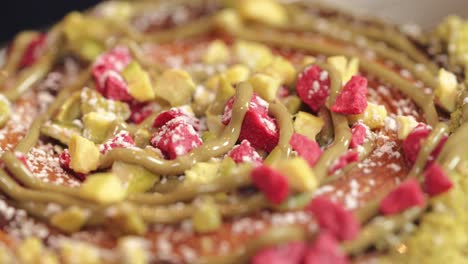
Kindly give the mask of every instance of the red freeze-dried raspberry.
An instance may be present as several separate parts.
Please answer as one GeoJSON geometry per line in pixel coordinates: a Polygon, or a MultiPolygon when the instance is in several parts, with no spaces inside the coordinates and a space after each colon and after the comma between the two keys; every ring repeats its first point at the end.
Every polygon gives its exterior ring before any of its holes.
{"type": "Polygon", "coordinates": [[[308,162],[311,167],[313,167],[319,159],[322,153],[322,151],[320,147],[317,142],[311,140],[305,136],[297,133],[294,133],[291,138],[289,142],[293,150],[297,152],[298,154],[308,162]]]}
{"type": "Polygon", "coordinates": [[[348,115],[359,114],[363,113],[367,106],[367,97],[366,99],[367,91],[367,79],[361,76],[353,76],[345,85],[342,90],[340,94],[338,95],[334,104],[331,108],[331,111],[342,114],[348,115]]]}
{"type": "Polygon", "coordinates": [[[399,213],[411,207],[424,205],[425,200],[424,195],[421,190],[419,183],[415,179],[411,179],[404,182],[398,186],[393,190],[381,201],[380,206],[380,212],[385,215],[394,214],[399,213]]]}
{"type": "Polygon", "coordinates": [[[21,68],[28,67],[34,64],[37,60],[41,53],[46,42],[47,36],[46,34],[40,34],[30,42],[27,46],[20,61],[19,66],[21,68]]]}
{"type": "Polygon", "coordinates": [[[92,68],[92,74],[96,83],[96,89],[107,98],[118,100],[127,101],[131,100],[131,96],[128,93],[128,88],[126,83],[121,76],[120,73],[131,61],[131,55],[127,47],[119,46],[103,54],[97,58],[92,68]]]}
{"type": "Polygon", "coordinates": [[[166,158],[171,159],[171,160],[188,153],[198,146],[202,145],[202,141],[200,137],[195,130],[192,125],[188,124],[184,119],[179,119],[177,118],[170,121],[160,128],[158,130],[152,137],[150,141],[152,146],[159,149],[164,154],[166,158]]]}
{"type": "MultiPolygon", "coordinates": [[[[407,162],[411,167],[415,163],[423,141],[428,137],[431,131],[429,127],[424,124],[420,124],[415,128],[413,129],[407,137],[402,143],[402,148],[407,162]]],[[[440,141],[437,147],[433,151],[429,157],[427,166],[431,164],[433,160],[435,160],[440,152],[448,137],[444,136],[440,141]]]]}
{"type": "Polygon", "coordinates": [[[346,210],[342,205],[333,202],[327,198],[322,196],[318,196],[311,201],[307,208],[309,212],[311,212],[316,219],[320,228],[320,230],[329,232],[332,235],[339,241],[347,240],[351,240],[355,238],[359,232],[360,228],[360,224],[352,212],[346,210]]]}
{"type": "MultiPolygon", "coordinates": [[[[279,138],[279,134],[278,127],[275,120],[268,115],[268,103],[255,94],[254,94],[250,103],[249,108],[245,115],[242,125],[239,140],[248,140],[254,148],[263,150],[270,152],[277,145],[279,138]]],[[[232,109],[234,102],[234,96],[227,101],[222,119],[223,124],[227,125],[230,122],[232,114],[232,109]]]]}
{"type": "Polygon", "coordinates": [[[301,241],[296,242],[290,242],[286,244],[277,246],[273,246],[265,248],[257,252],[250,262],[252,264],[300,264],[303,258],[306,248],[306,244],[301,241]]]}
{"type": "Polygon", "coordinates": [[[59,163],[63,169],[68,171],[73,172],[73,176],[77,178],[78,180],[83,181],[86,179],[86,174],[81,173],[73,171],[70,165],[71,161],[71,156],[67,148],[59,155],[59,163]]]}
{"type": "Polygon", "coordinates": [[[100,153],[105,154],[109,151],[116,148],[130,148],[135,146],[135,143],[130,133],[126,131],[120,131],[115,137],[100,145],[100,153]]]}
{"type": "Polygon", "coordinates": [[[359,122],[354,124],[351,130],[352,134],[351,140],[350,143],[350,148],[355,148],[363,144],[364,143],[367,131],[367,127],[363,124],[359,122]]]}
{"type": "Polygon", "coordinates": [[[228,156],[234,160],[234,162],[239,163],[245,162],[252,163],[255,165],[260,165],[263,161],[261,157],[258,153],[251,145],[249,141],[245,140],[243,140],[240,145],[235,146],[232,150],[227,153],[228,156]]]}
{"type": "Polygon", "coordinates": [[[425,170],[424,175],[425,179],[424,183],[425,191],[432,197],[440,194],[445,192],[449,190],[454,186],[451,180],[444,171],[437,163],[434,163],[425,170]]]}
{"type": "Polygon", "coordinates": [[[251,175],[252,181],[256,187],[260,190],[271,203],[275,204],[279,204],[286,199],[289,193],[289,185],[286,177],[279,172],[272,168],[265,165],[262,165],[257,167],[252,170],[251,175]]]}
{"type": "Polygon", "coordinates": [[[303,264],[345,264],[349,263],[349,262],[345,254],[341,251],[338,243],[333,236],[326,232],[321,232],[311,246],[307,247],[304,259],[303,264]]]}
{"type": "Polygon", "coordinates": [[[200,121],[196,118],[193,115],[182,108],[171,108],[170,110],[160,113],[155,119],[153,123],[153,128],[158,128],[163,126],[168,122],[176,118],[181,118],[185,120],[188,124],[192,125],[195,130],[199,132],[200,125],[200,121]]]}
{"type": "Polygon", "coordinates": [[[153,104],[151,103],[146,103],[148,102],[140,103],[135,101],[131,101],[130,106],[131,114],[129,120],[136,124],[140,124],[142,122],[153,113],[153,104]]]}
{"type": "Polygon", "coordinates": [[[338,158],[338,159],[334,164],[330,170],[330,174],[332,174],[338,170],[342,169],[343,168],[350,163],[355,162],[359,160],[359,154],[355,151],[349,151],[347,152],[338,158]]]}
{"type": "Polygon", "coordinates": [[[329,96],[330,82],[329,76],[327,71],[323,70],[318,66],[312,65],[299,74],[296,84],[296,89],[297,93],[301,100],[311,108],[315,112],[319,110],[325,103],[328,96],[329,96]]]}

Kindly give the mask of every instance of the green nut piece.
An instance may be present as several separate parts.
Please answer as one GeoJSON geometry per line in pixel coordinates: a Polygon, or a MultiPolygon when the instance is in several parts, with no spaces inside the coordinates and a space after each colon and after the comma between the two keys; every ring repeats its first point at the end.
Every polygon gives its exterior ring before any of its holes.
{"type": "Polygon", "coordinates": [[[151,136],[151,134],[149,130],[144,128],[140,128],[135,132],[134,139],[135,143],[137,147],[143,148],[147,146],[149,143],[151,136]]]}
{"type": "Polygon", "coordinates": [[[245,65],[254,70],[258,70],[262,69],[273,62],[273,55],[269,47],[263,44],[249,41],[240,40],[235,42],[233,46],[233,51],[236,59],[241,63],[245,65]]]}
{"type": "Polygon", "coordinates": [[[170,69],[165,71],[157,80],[155,86],[155,92],[156,96],[161,98],[169,102],[173,107],[178,106],[184,105],[190,103],[193,94],[195,90],[195,84],[192,79],[190,75],[185,71],[176,69],[170,69]]]}
{"type": "Polygon", "coordinates": [[[281,83],[291,85],[289,84],[293,84],[297,74],[296,75],[296,70],[292,63],[286,59],[280,56],[275,56],[271,64],[266,66],[265,68],[260,71],[262,72],[278,79],[279,79],[281,83]]]}
{"type": "Polygon", "coordinates": [[[298,110],[299,110],[301,105],[301,101],[299,97],[294,95],[292,95],[282,98],[279,99],[285,106],[290,114],[296,114],[298,110]]]}
{"type": "Polygon", "coordinates": [[[158,181],[160,177],[150,172],[141,166],[137,165],[128,164],[120,161],[115,161],[112,167],[112,172],[119,178],[126,188],[127,194],[142,193],[147,191],[152,188],[154,184],[158,181]]]}
{"type": "Polygon", "coordinates": [[[80,92],[76,92],[70,97],[65,101],[59,109],[54,119],[59,122],[64,124],[68,124],[75,120],[79,118],[81,114],[80,104],[81,104],[80,92]]]}
{"type": "Polygon", "coordinates": [[[270,25],[275,26],[281,26],[287,24],[288,20],[288,16],[286,11],[284,7],[279,3],[275,0],[257,0],[253,1],[249,0],[239,0],[238,3],[238,10],[240,14],[243,18],[270,25]]]}
{"type": "Polygon", "coordinates": [[[190,184],[194,183],[201,184],[209,183],[215,180],[218,176],[218,172],[220,167],[220,163],[210,162],[199,162],[189,170],[185,171],[185,179],[184,184],[190,184]]]}
{"type": "Polygon", "coordinates": [[[86,180],[80,187],[80,194],[84,197],[104,204],[113,203],[121,201],[125,198],[126,194],[126,190],[119,177],[112,173],[97,173],[88,176],[86,180]]]}
{"type": "Polygon", "coordinates": [[[148,72],[142,69],[142,68],[136,61],[132,61],[121,73],[123,77],[128,84],[129,92],[136,100],[142,102],[151,100],[155,98],[155,92],[154,92],[148,72]]]}
{"type": "Polygon", "coordinates": [[[261,97],[265,100],[269,102],[275,100],[277,92],[280,86],[280,79],[278,79],[269,75],[262,73],[257,73],[253,75],[252,75],[248,81],[252,86],[255,92],[261,97]]]}
{"type": "Polygon", "coordinates": [[[250,75],[250,69],[244,65],[238,64],[232,66],[225,71],[222,75],[224,76],[226,81],[230,84],[236,84],[240,82],[246,81],[249,77],[250,75]]]}
{"type": "Polygon", "coordinates": [[[223,41],[219,40],[215,40],[208,46],[206,51],[202,58],[202,61],[207,64],[226,63],[229,59],[230,54],[229,53],[229,49],[225,43],[223,41]]]}
{"type": "Polygon", "coordinates": [[[229,157],[225,157],[221,162],[218,174],[222,177],[223,176],[230,175],[235,168],[236,168],[236,164],[233,159],[229,157]]]}
{"type": "Polygon", "coordinates": [[[311,140],[315,141],[316,139],[317,134],[321,131],[324,126],[324,121],[319,117],[313,115],[306,112],[299,111],[296,115],[295,119],[293,124],[295,132],[306,136],[311,140]]]}
{"type": "Polygon", "coordinates": [[[91,141],[81,136],[74,134],[71,138],[69,145],[69,149],[71,158],[70,166],[74,171],[86,174],[98,168],[100,157],[100,152],[98,147],[91,141]]]}
{"type": "Polygon", "coordinates": [[[84,88],[81,92],[80,97],[81,95],[81,111],[83,115],[92,112],[109,112],[114,113],[117,117],[122,120],[127,120],[130,116],[131,112],[127,103],[119,102],[120,101],[109,100],[105,98],[96,91],[88,88],[84,88]]]}
{"type": "Polygon", "coordinates": [[[98,247],[93,245],[82,242],[78,242],[70,240],[65,240],[59,245],[61,246],[60,250],[61,258],[66,264],[76,264],[80,263],[87,264],[99,264],[103,263],[101,260],[101,256],[98,247]]]}
{"type": "Polygon", "coordinates": [[[50,224],[55,227],[63,231],[68,233],[72,233],[78,231],[83,227],[87,220],[89,215],[86,211],[76,206],[73,206],[65,210],[57,213],[52,216],[50,220],[50,224]]]}
{"type": "Polygon", "coordinates": [[[134,207],[127,203],[121,203],[116,206],[116,210],[109,213],[111,220],[110,226],[114,228],[117,233],[122,233],[127,235],[131,234],[138,235],[142,235],[146,233],[147,227],[145,223],[134,207]]]}
{"type": "Polygon", "coordinates": [[[302,209],[308,205],[313,196],[313,192],[303,192],[305,193],[300,193],[289,197],[277,207],[280,210],[297,210],[302,209]]]}
{"type": "Polygon", "coordinates": [[[119,239],[118,242],[117,248],[122,261],[122,263],[129,264],[145,264],[150,263],[150,258],[148,250],[148,242],[144,238],[127,236],[119,239]]]}
{"type": "Polygon", "coordinates": [[[21,263],[28,264],[32,264],[37,263],[37,260],[41,258],[42,253],[44,249],[43,246],[42,241],[35,237],[30,237],[23,241],[19,246],[16,251],[16,253],[21,262],[21,263]]]}
{"type": "Polygon", "coordinates": [[[0,127],[6,126],[5,125],[9,119],[11,114],[11,104],[9,100],[2,94],[0,94],[0,127]]]}
{"type": "Polygon", "coordinates": [[[217,91],[215,100],[214,101],[210,106],[208,110],[210,113],[215,114],[222,114],[223,111],[227,101],[235,94],[235,90],[233,86],[227,81],[225,77],[221,76],[219,82],[219,87],[217,91]]]}
{"type": "Polygon", "coordinates": [[[205,201],[202,205],[199,206],[198,210],[196,210],[192,216],[192,222],[194,230],[198,233],[209,233],[217,230],[221,227],[222,223],[222,218],[218,208],[217,208],[215,204],[209,201],[205,201]]]}
{"type": "Polygon", "coordinates": [[[114,113],[104,112],[89,112],[83,116],[83,123],[84,125],[83,136],[92,141],[96,143],[102,143],[108,136],[115,124],[117,118],[114,113]]]}

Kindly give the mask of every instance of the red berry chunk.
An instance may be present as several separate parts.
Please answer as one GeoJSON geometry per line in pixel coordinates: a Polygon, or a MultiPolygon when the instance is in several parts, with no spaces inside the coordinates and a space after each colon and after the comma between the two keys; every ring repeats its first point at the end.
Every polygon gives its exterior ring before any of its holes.
{"type": "Polygon", "coordinates": [[[135,146],[135,143],[130,133],[126,131],[123,130],[118,133],[115,137],[100,145],[100,153],[105,154],[109,151],[116,148],[130,148],[135,146]]]}
{"type": "Polygon", "coordinates": [[[297,242],[290,242],[286,244],[277,246],[273,246],[265,248],[257,252],[255,256],[251,260],[250,264],[297,264],[302,262],[306,248],[305,242],[297,242]]]}
{"type": "MultiPolygon", "coordinates": [[[[278,127],[275,120],[268,115],[268,103],[255,94],[254,94],[250,103],[249,108],[244,118],[239,136],[239,140],[248,140],[254,148],[260,149],[271,152],[278,142],[279,138],[279,134],[278,127]]],[[[232,116],[232,109],[234,102],[234,96],[226,104],[222,120],[223,124],[227,125],[230,121],[232,116]]]]}
{"type": "Polygon", "coordinates": [[[313,111],[317,111],[325,104],[326,100],[329,95],[330,83],[329,75],[327,71],[323,70],[318,66],[312,65],[299,74],[296,85],[296,90],[298,95],[302,101],[310,107],[313,111]]]}
{"type": "Polygon", "coordinates": [[[355,238],[358,234],[360,229],[360,225],[353,213],[345,209],[342,205],[333,202],[327,198],[322,196],[318,196],[311,201],[307,208],[309,212],[313,214],[316,219],[321,230],[329,232],[332,235],[339,241],[347,240],[351,240],[355,238]]]}
{"type": "Polygon", "coordinates": [[[142,122],[153,113],[153,105],[150,103],[139,103],[135,101],[132,101],[130,105],[131,114],[129,120],[130,118],[130,121],[136,124],[140,124],[142,122]]]}
{"type": "Polygon", "coordinates": [[[349,151],[347,152],[338,158],[338,159],[333,165],[330,170],[330,174],[332,174],[338,170],[342,169],[343,168],[350,163],[355,162],[359,160],[359,154],[355,151],[349,151]]]}
{"type": "Polygon", "coordinates": [[[188,124],[184,119],[179,119],[177,118],[170,121],[160,128],[158,130],[152,137],[150,142],[152,146],[159,149],[163,153],[165,157],[171,160],[188,153],[198,146],[202,145],[202,141],[200,137],[195,130],[192,125],[188,124]]]}
{"type": "Polygon", "coordinates": [[[322,151],[320,147],[317,142],[311,140],[307,137],[303,135],[296,133],[294,133],[291,138],[289,143],[294,151],[295,151],[303,158],[308,162],[311,167],[313,167],[319,159],[322,153],[322,151]]]}
{"type": "Polygon", "coordinates": [[[249,141],[245,140],[243,140],[240,145],[235,146],[232,150],[227,153],[227,155],[231,158],[237,163],[241,163],[245,162],[252,163],[255,165],[260,165],[263,161],[261,157],[258,153],[251,145],[249,141]]]}
{"type": "Polygon", "coordinates": [[[192,125],[195,130],[199,132],[200,124],[200,123],[198,119],[194,117],[191,113],[182,108],[171,108],[170,110],[160,113],[155,119],[153,123],[153,128],[158,128],[163,126],[168,122],[173,119],[178,118],[185,120],[188,124],[192,125]]]}
{"type": "Polygon", "coordinates": [[[333,236],[326,232],[321,232],[316,239],[313,244],[306,249],[305,257],[303,263],[306,264],[345,264],[349,263],[349,262],[345,254],[341,251],[338,243],[333,236]]]}
{"type": "Polygon", "coordinates": [[[127,84],[120,74],[120,73],[131,61],[131,56],[128,48],[119,46],[97,58],[94,64],[93,63],[92,74],[96,83],[96,89],[107,98],[123,101],[129,101],[133,98],[129,94],[127,84]]]}
{"type": "Polygon", "coordinates": [[[34,64],[37,60],[41,53],[46,42],[47,36],[46,34],[40,34],[30,42],[27,46],[20,61],[19,66],[21,68],[28,67],[34,64]]]}
{"type": "Polygon", "coordinates": [[[347,115],[360,114],[364,112],[367,107],[367,100],[366,96],[367,94],[367,79],[361,76],[353,76],[345,85],[342,90],[340,94],[338,95],[334,104],[331,108],[331,111],[338,113],[347,115]]]}
{"type": "Polygon", "coordinates": [[[421,190],[419,183],[415,179],[411,179],[404,182],[398,186],[393,190],[381,201],[380,206],[380,212],[385,215],[394,214],[399,213],[411,207],[417,206],[421,206],[424,204],[425,200],[424,196],[421,190]]]}
{"type": "Polygon", "coordinates": [[[289,193],[289,185],[286,177],[279,172],[272,168],[264,165],[262,165],[257,167],[252,170],[251,175],[252,181],[256,187],[260,190],[271,203],[275,204],[279,204],[286,199],[289,193]]]}
{"type": "MultiPolygon", "coordinates": [[[[402,145],[403,152],[406,160],[411,167],[416,161],[423,142],[429,135],[431,131],[429,127],[424,124],[420,124],[416,127],[412,131],[403,142],[402,145]]],[[[437,157],[446,141],[448,137],[443,137],[440,141],[437,147],[433,151],[428,159],[428,165],[437,157]]]]}
{"type": "Polygon", "coordinates": [[[351,130],[352,134],[351,140],[350,143],[350,148],[355,148],[362,145],[364,143],[366,136],[366,134],[368,130],[367,126],[362,123],[359,122],[354,124],[351,130]]]}
{"type": "Polygon", "coordinates": [[[449,190],[454,186],[451,180],[444,171],[437,163],[434,163],[425,170],[424,175],[425,179],[424,183],[425,191],[432,197],[440,194],[445,192],[449,190]]]}

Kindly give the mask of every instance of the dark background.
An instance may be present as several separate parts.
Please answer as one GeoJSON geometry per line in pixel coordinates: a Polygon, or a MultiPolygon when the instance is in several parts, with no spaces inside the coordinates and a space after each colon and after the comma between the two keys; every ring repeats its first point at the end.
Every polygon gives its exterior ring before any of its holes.
{"type": "Polygon", "coordinates": [[[73,10],[83,10],[92,6],[98,2],[98,0],[5,0],[0,2],[0,43],[4,43],[13,37],[19,31],[27,29],[40,29],[52,24],[62,18],[67,13],[73,10]]]}

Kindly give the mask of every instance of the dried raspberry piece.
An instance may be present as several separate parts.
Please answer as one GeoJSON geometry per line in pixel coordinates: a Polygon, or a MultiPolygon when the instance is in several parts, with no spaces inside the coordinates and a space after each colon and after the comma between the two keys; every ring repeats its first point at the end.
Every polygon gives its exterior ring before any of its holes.
{"type": "Polygon", "coordinates": [[[296,133],[294,133],[291,138],[289,143],[294,151],[295,151],[303,158],[308,162],[311,167],[313,167],[319,159],[322,153],[322,151],[320,147],[317,142],[311,140],[307,137],[303,135],[296,133]]]}
{"type": "Polygon", "coordinates": [[[46,43],[47,35],[45,34],[40,34],[30,42],[27,46],[20,61],[19,66],[21,68],[28,67],[32,65],[36,62],[42,51],[44,46],[46,43]]]}
{"type": "Polygon", "coordinates": [[[160,113],[155,119],[153,123],[153,128],[158,128],[163,126],[168,122],[176,118],[180,118],[187,122],[188,124],[192,125],[195,130],[199,132],[200,125],[200,121],[196,118],[190,113],[184,109],[182,108],[171,108],[170,110],[160,113]]]}
{"type": "Polygon", "coordinates": [[[202,145],[202,141],[200,137],[195,130],[192,125],[188,124],[184,119],[180,119],[176,118],[168,122],[155,133],[153,135],[150,141],[152,146],[159,149],[164,154],[166,158],[171,159],[171,160],[188,153],[198,146],[202,145]]]}
{"type": "Polygon", "coordinates": [[[135,143],[131,135],[128,131],[122,130],[115,137],[100,145],[100,151],[103,155],[107,153],[109,151],[116,148],[130,148],[135,146],[135,143]]]}
{"type": "MultiPolygon", "coordinates": [[[[242,125],[241,131],[239,136],[239,140],[248,140],[254,148],[264,150],[268,152],[272,151],[277,144],[279,139],[279,134],[278,127],[275,120],[268,115],[268,103],[255,94],[254,94],[249,105],[249,108],[245,115],[242,125]]],[[[234,102],[234,97],[231,97],[226,104],[222,120],[223,124],[227,125],[230,122],[232,114],[232,109],[234,102]]]]}
{"type": "Polygon", "coordinates": [[[454,186],[451,180],[444,171],[441,166],[436,163],[434,163],[425,170],[424,175],[425,179],[424,184],[425,191],[432,197],[440,194],[445,192],[449,190],[454,186]]]}
{"type": "Polygon", "coordinates": [[[346,255],[341,251],[338,243],[333,236],[326,232],[321,232],[316,239],[313,244],[306,249],[306,251],[303,263],[306,264],[345,264],[349,263],[346,255]]]}
{"type": "MultiPolygon", "coordinates": [[[[431,130],[426,124],[420,124],[414,128],[402,143],[402,147],[405,158],[407,162],[412,167],[416,161],[423,141],[429,136],[431,130]]],[[[444,136],[440,141],[438,145],[431,154],[428,159],[428,166],[437,157],[446,141],[448,137],[444,136]]]]}
{"type": "Polygon", "coordinates": [[[140,124],[142,122],[153,113],[153,107],[151,103],[145,103],[147,102],[141,103],[135,101],[131,101],[130,106],[131,114],[129,120],[136,124],[140,124]]]}
{"type": "Polygon", "coordinates": [[[65,170],[72,172],[73,172],[73,176],[75,176],[78,180],[83,181],[86,179],[86,174],[75,172],[71,169],[70,164],[71,160],[71,156],[68,150],[69,149],[64,149],[62,153],[59,156],[59,163],[61,167],[65,170]]]}
{"type": "Polygon", "coordinates": [[[272,168],[265,165],[262,165],[257,167],[252,170],[251,175],[252,181],[256,187],[260,190],[271,203],[275,204],[279,204],[286,199],[289,193],[289,185],[286,177],[276,170],[272,168]]]}
{"type": "Polygon", "coordinates": [[[367,131],[367,126],[360,122],[358,122],[354,124],[351,130],[352,135],[350,143],[350,148],[355,148],[362,145],[364,143],[367,131]]]}
{"type": "Polygon", "coordinates": [[[343,168],[350,163],[355,162],[359,160],[359,154],[355,151],[349,151],[347,152],[338,158],[337,162],[336,160],[329,172],[332,174],[338,170],[342,169],[343,168]]]}
{"type": "Polygon", "coordinates": [[[331,108],[331,111],[341,114],[347,115],[351,115],[360,114],[364,112],[367,107],[367,97],[366,99],[367,91],[367,79],[361,76],[353,76],[345,85],[342,90],[340,94],[338,95],[334,104],[331,108]]]}
{"type": "Polygon", "coordinates": [[[240,163],[245,162],[252,163],[255,165],[260,165],[263,161],[261,157],[255,149],[251,146],[250,142],[246,140],[242,140],[241,144],[236,146],[230,151],[226,154],[235,161],[233,162],[240,163]]]}
{"type": "Polygon", "coordinates": [[[97,58],[92,68],[92,74],[96,83],[96,89],[107,98],[117,100],[128,101],[132,99],[128,92],[128,88],[126,83],[120,74],[123,69],[131,62],[131,55],[127,47],[119,46],[103,54],[97,58]]]}
{"type": "Polygon", "coordinates": [[[346,210],[342,205],[333,202],[327,198],[322,196],[318,196],[311,201],[307,208],[307,209],[316,219],[321,230],[329,232],[332,235],[339,241],[347,240],[351,240],[355,238],[360,230],[360,225],[358,221],[352,212],[346,210]]]}
{"type": "Polygon", "coordinates": [[[318,66],[312,65],[299,74],[296,85],[296,89],[297,93],[301,100],[311,108],[315,112],[319,110],[325,103],[328,96],[329,96],[330,82],[329,76],[327,71],[323,70],[318,66]]]}
{"type": "Polygon", "coordinates": [[[380,203],[380,212],[385,215],[394,214],[399,213],[411,207],[416,206],[420,206],[424,204],[425,198],[421,190],[419,183],[415,179],[411,179],[404,182],[398,186],[387,195],[380,203]]]}
{"type": "Polygon", "coordinates": [[[265,248],[257,252],[250,262],[252,264],[297,264],[302,262],[306,248],[306,244],[301,241],[296,242],[290,242],[286,244],[282,245],[273,246],[265,248]]]}

